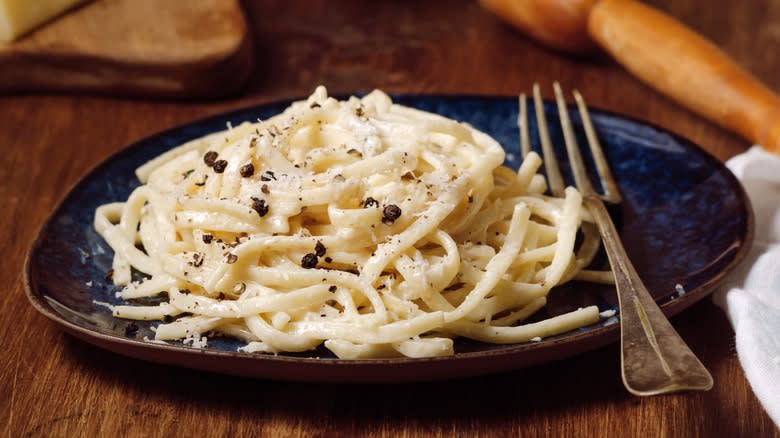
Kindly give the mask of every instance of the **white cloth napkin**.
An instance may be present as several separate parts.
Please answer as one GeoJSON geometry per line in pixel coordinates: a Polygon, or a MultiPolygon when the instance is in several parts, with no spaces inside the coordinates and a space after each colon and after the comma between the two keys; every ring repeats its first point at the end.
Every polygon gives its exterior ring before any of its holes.
{"type": "Polygon", "coordinates": [[[746,189],[754,210],[756,230],[753,247],[738,268],[728,276],[726,282],[715,294],[715,302],[726,311],[736,334],[736,349],[741,364],[754,392],[776,425],[780,428],[780,157],[770,153],[759,146],[754,146],[748,151],[729,160],[726,165],[738,178],[746,189]]]}

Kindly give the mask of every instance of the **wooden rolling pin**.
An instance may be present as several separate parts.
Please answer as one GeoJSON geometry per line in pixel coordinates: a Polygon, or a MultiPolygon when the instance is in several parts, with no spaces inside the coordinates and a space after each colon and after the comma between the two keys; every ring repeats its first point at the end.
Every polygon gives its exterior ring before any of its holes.
{"type": "Polygon", "coordinates": [[[560,50],[578,53],[588,53],[600,47],[641,80],[695,112],[755,143],[761,144],[767,149],[780,154],[780,97],[740,67],[716,46],[673,18],[657,10],[632,0],[479,0],[484,7],[543,43],[560,50]]]}

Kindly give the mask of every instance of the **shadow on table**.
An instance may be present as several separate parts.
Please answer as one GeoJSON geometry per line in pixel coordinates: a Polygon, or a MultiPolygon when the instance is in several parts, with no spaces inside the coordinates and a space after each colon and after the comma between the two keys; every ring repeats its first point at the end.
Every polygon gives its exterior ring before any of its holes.
{"type": "MultiPolygon", "coordinates": [[[[402,428],[426,429],[435,426],[446,433],[446,425],[463,428],[477,420],[482,427],[493,423],[541,421],[548,425],[556,418],[574,422],[576,417],[601,412],[608,416],[614,405],[633,404],[640,416],[644,399],[631,396],[624,390],[620,378],[618,345],[613,345],[564,360],[506,373],[448,381],[398,384],[321,384],[266,381],[222,375],[144,362],[102,350],[68,336],[68,360],[76,361],[75,368],[83,367],[106,387],[120,388],[129,408],[189,410],[213,417],[250,419],[259,423],[271,420],[293,422],[309,430],[337,428],[342,431],[358,431],[381,424],[397,424],[402,428]]],[[[725,341],[730,336],[727,322],[700,331],[700,326],[719,312],[708,299],[672,321],[706,365],[712,367],[732,354],[728,342],[713,343],[713,336],[720,336],[725,341]]],[[[698,394],[689,402],[709,410],[708,396],[698,394]]],[[[671,408],[680,401],[668,402],[671,408]]]]}

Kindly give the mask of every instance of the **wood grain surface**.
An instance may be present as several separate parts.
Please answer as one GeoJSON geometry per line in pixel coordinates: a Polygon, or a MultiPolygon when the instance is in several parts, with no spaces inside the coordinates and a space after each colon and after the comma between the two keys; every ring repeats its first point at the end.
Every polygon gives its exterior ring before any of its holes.
{"type": "MultiPolygon", "coordinates": [[[[45,94],[14,93],[0,96],[0,255],[0,343],[3,349],[0,371],[0,422],[7,436],[351,436],[544,436],[779,437],[780,433],[755,399],[734,351],[733,333],[723,312],[707,298],[671,321],[714,375],[715,385],[710,392],[643,398],[629,396],[620,383],[617,345],[558,362],[503,374],[445,382],[395,385],[313,385],[244,379],[146,363],[103,351],[64,334],[28,304],[21,284],[24,255],[50,210],[84,172],[127,144],[149,134],[189,120],[249,104],[309,93],[317,83],[325,84],[335,93],[381,88],[394,92],[515,94],[539,80],[547,91],[555,78],[566,88],[578,88],[592,105],[638,117],[684,135],[724,160],[748,148],[746,142],[694,115],[649,89],[606,57],[575,58],[542,48],[498,21],[472,1],[392,1],[325,0],[302,2],[281,1],[245,2],[259,66],[244,94],[228,100],[185,102],[94,97],[75,93],[45,94]]],[[[651,0],[654,4],[708,37],[775,91],[780,91],[780,0],[710,2],[706,0],[651,0]]]]}
{"type": "Polygon", "coordinates": [[[86,92],[112,95],[181,98],[187,99],[223,96],[236,92],[244,85],[252,69],[253,55],[249,30],[239,0],[99,0],[81,5],[14,42],[0,44],[0,91],[12,90],[86,92]]]}

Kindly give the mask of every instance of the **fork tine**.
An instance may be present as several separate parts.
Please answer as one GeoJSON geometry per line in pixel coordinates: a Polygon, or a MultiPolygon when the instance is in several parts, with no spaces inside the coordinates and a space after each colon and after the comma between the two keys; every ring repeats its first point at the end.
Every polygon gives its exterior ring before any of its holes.
{"type": "Polygon", "coordinates": [[[584,197],[591,196],[598,196],[591,185],[589,178],[584,165],[583,159],[579,150],[579,146],[576,140],[568,113],[568,109],[559,84],[556,80],[553,85],[561,124],[570,165],[577,187],[584,197]]]}
{"type": "Polygon", "coordinates": [[[608,202],[617,204],[621,202],[621,197],[614,179],[611,173],[610,168],[603,153],[603,151],[592,124],[588,109],[583,97],[577,90],[573,90],[573,94],[578,107],[581,118],[586,135],[601,183],[604,193],[601,197],[608,202]]]}
{"type": "Polygon", "coordinates": [[[520,137],[520,141],[522,157],[524,160],[531,151],[530,138],[528,125],[527,106],[527,101],[525,93],[520,93],[518,104],[519,106],[519,112],[517,121],[520,137]]]}
{"type": "Polygon", "coordinates": [[[543,161],[546,172],[550,190],[553,196],[562,197],[564,194],[564,184],[555,154],[550,139],[542,100],[538,83],[535,83],[533,87],[535,110],[537,121],[537,126],[543,154],[543,161]]]}

